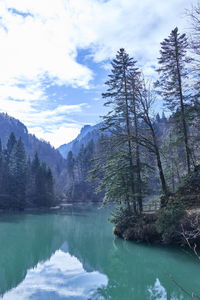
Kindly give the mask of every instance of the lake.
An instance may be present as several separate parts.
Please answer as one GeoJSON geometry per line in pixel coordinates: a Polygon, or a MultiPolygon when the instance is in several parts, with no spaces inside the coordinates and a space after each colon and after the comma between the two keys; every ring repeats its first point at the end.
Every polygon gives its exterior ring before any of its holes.
{"type": "Polygon", "coordinates": [[[118,300],[151,300],[155,299],[164,300],[179,300],[190,299],[178,285],[190,292],[200,292],[200,266],[195,259],[181,249],[174,247],[164,247],[145,245],[121,240],[112,235],[112,226],[108,221],[110,208],[98,209],[98,205],[76,205],[59,212],[21,213],[0,214],[0,299],[8,300],[25,300],[29,299],[48,300],[58,299],[83,300],[88,299],[101,300],[105,299],[118,300]]]}

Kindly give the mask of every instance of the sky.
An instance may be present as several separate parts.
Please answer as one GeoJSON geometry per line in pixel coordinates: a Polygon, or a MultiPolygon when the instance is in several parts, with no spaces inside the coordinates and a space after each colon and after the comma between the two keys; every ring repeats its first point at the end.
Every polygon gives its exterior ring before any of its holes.
{"type": "Polygon", "coordinates": [[[106,112],[100,95],[105,89],[104,84],[109,73],[110,63],[120,48],[125,48],[128,53],[135,58],[146,76],[155,76],[155,70],[160,47],[160,42],[170,34],[171,30],[177,26],[181,32],[189,31],[189,23],[185,13],[185,9],[190,9],[192,4],[196,4],[195,0],[61,0],[0,0],[0,112],[6,112],[11,116],[17,118],[27,126],[29,132],[57,147],[74,139],[85,124],[93,125],[101,121],[101,116],[106,112]]]}

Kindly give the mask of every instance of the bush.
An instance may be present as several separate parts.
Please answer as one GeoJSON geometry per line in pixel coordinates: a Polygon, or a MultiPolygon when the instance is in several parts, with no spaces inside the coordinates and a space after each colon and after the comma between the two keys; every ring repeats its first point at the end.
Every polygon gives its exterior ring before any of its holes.
{"type": "Polygon", "coordinates": [[[116,231],[120,231],[121,232],[125,230],[130,227],[134,226],[137,221],[136,215],[134,215],[132,211],[131,211],[126,207],[121,206],[117,206],[115,210],[111,213],[110,222],[114,224],[115,228],[116,231]]]}
{"type": "Polygon", "coordinates": [[[155,224],[156,218],[156,214],[149,214],[135,215],[133,212],[126,208],[120,206],[120,207],[115,208],[117,209],[112,213],[110,220],[115,226],[114,227],[114,234],[126,240],[132,240],[142,242],[146,242],[155,243],[159,242],[160,238],[160,234],[157,232],[155,224]]]}
{"type": "Polygon", "coordinates": [[[171,198],[168,202],[167,206],[164,208],[160,209],[156,223],[156,227],[158,232],[162,235],[163,242],[168,244],[169,243],[177,242],[180,240],[181,242],[181,237],[180,233],[181,229],[180,228],[181,220],[184,216],[185,214],[185,210],[183,205],[180,201],[172,199],[171,198]]]}

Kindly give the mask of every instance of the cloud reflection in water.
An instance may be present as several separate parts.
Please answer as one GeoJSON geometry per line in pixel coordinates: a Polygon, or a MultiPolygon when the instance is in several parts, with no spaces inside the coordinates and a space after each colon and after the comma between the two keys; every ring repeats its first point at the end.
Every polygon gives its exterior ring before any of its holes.
{"type": "Polygon", "coordinates": [[[72,256],[68,253],[63,252],[62,250],[57,250],[49,260],[43,263],[39,263],[36,268],[30,269],[22,283],[15,288],[5,294],[1,299],[6,300],[25,300],[29,299],[40,300],[62,299],[69,300],[84,300],[90,298],[97,289],[108,284],[107,276],[95,271],[89,273],[84,270],[82,265],[76,257],[72,256]]]}

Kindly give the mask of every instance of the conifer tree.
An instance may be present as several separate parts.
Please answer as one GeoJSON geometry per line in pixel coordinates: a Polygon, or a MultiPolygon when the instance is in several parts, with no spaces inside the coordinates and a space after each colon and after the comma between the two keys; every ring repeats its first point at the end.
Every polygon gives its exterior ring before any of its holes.
{"type": "Polygon", "coordinates": [[[93,138],[86,146],[84,149],[84,166],[85,172],[84,176],[87,176],[88,171],[91,169],[92,162],[91,160],[93,156],[94,152],[94,143],[93,138]]]}
{"type": "Polygon", "coordinates": [[[104,117],[106,128],[114,128],[116,137],[115,142],[119,145],[126,147],[127,151],[127,158],[129,163],[130,185],[130,189],[126,203],[130,210],[130,205],[133,204],[134,212],[137,213],[137,205],[135,197],[136,192],[135,185],[134,162],[134,157],[132,143],[132,124],[130,107],[129,103],[130,99],[130,93],[128,81],[128,76],[136,70],[136,62],[126,53],[124,49],[120,49],[117,53],[116,58],[111,62],[112,68],[111,73],[109,76],[109,80],[105,83],[107,86],[107,92],[102,94],[103,98],[107,99],[104,105],[111,108],[110,112],[104,117]]]}
{"type": "Polygon", "coordinates": [[[132,178],[131,177],[129,161],[127,158],[127,151],[117,149],[108,158],[104,168],[105,173],[101,181],[98,191],[105,190],[104,203],[115,200],[119,205],[124,204],[128,206],[130,199],[130,194],[132,193],[131,188],[131,182],[132,178]]]}
{"type": "Polygon", "coordinates": [[[51,169],[49,168],[51,167],[47,167],[46,176],[46,187],[48,198],[48,205],[51,205],[53,201],[54,194],[54,190],[53,187],[54,181],[51,169]]]}
{"type": "Polygon", "coordinates": [[[192,51],[194,55],[193,56],[193,62],[192,66],[193,72],[195,75],[193,78],[195,81],[194,87],[196,91],[195,95],[199,101],[200,93],[200,58],[199,60],[200,54],[200,5],[199,1],[196,5],[192,6],[191,10],[187,10],[187,14],[189,17],[191,26],[190,33],[190,48],[192,51]]]}
{"type": "Polygon", "coordinates": [[[16,198],[15,207],[19,209],[24,209],[25,205],[25,199],[26,183],[27,161],[24,146],[20,137],[16,144],[14,146],[12,150],[10,155],[9,166],[9,170],[10,180],[12,183],[12,185],[10,185],[10,192],[13,198],[16,198]]]}
{"type": "Polygon", "coordinates": [[[36,174],[38,169],[39,169],[40,163],[38,156],[38,154],[36,151],[32,162],[31,168],[32,170],[32,172],[36,174]]]}
{"type": "Polygon", "coordinates": [[[54,182],[51,170],[45,163],[41,163],[36,152],[32,163],[30,158],[27,160],[25,149],[21,137],[16,141],[15,135],[11,133],[7,143],[7,148],[2,150],[1,141],[0,142],[0,206],[1,208],[22,210],[26,207],[35,206],[50,206],[53,201],[54,197],[54,182]]]}
{"type": "Polygon", "coordinates": [[[67,157],[66,165],[67,171],[69,175],[72,179],[74,182],[74,168],[75,162],[72,151],[69,151],[67,157]]]}
{"type": "Polygon", "coordinates": [[[129,103],[130,109],[133,115],[133,122],[134,128],[133,137],[133,141],[135,145],[136,167],[136,188],[137,202],[139,206],[139,210],[141,214],[143,207],[142,192],[141,163],[140,155],[139,128],[138,121],[140,117],[138,108],[140,104],[139,105],[139,100],[141,92],[142,87],[141,82],[141,74],[138,69],[138,68],[135,67],[132,71],[128,77],[128,83],[130,91],[130,99],[129,103]]]}
{"type": "Polygon", "coordinates": [[[184,81],[187,77],[186,65],[190,60],[187,58],[186,53],[188,45],[187,39],[185,34],[180,35],[177,26],[170,34],[161,44],[160,57],[158,58],[158,62],[160,66],[157,70],[160,76],[160,77],[156,84],[157,87],[160,87],[163,98],[167,107],[173,112],[178,109],[180,111],[182,130],[184,140],[186,157],[187,167],[188,173],[190,173],[191,166],[190,149],[189,150],[188,131],[185,110],[185,105],[189,100],[190,97],[184,87],[184,81]]]}
{"type": "Polygon", "coordinates": [[[40,161],[38,157],[38,153],[36,152],[35,152],[33,160],[31,161],[29,157],[28,161],[28,165],[27,170],[28,168],[27,175],[28,173],[27,188],[26,192],[27,196],[27,199],[30,205],[35,205],[36,201],[37,203],[36,197],[37,199],[36,188],[36,178],[38,171],[38,170],[40,166],[40,161]]]}
{"type": "Polygon", "coordinates": [[[7,142],[6,151],[7,161],[9,161],[9,158],[13,149],[13,148],[17,142],[16,138],[13,132],[12,131],[9,137],[7,142]]]}

